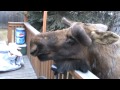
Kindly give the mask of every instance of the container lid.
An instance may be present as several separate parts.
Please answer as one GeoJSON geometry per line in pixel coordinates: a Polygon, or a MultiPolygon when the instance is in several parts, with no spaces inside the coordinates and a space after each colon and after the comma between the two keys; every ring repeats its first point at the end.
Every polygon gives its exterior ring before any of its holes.
{"type": "Polygon", "coordinates": [[[16,30],[25,30],[25,28],[19,27],[20,28],[16,28],[16,30]]]}
{"type": "Polygon", "coordinates": [[[16,45],[19,47],[26,47],[28,45],[25,44],[21,44],[23,45],[16,45]]]}

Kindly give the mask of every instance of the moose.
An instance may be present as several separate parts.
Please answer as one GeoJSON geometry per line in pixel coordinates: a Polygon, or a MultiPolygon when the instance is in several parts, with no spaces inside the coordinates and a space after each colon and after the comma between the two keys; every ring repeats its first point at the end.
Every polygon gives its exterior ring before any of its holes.
{"type": "Polygon", "coordinates": [[[58,69],[56,70],[59,72],[65,72],[73,70],[79,70],[84,73],[85,73],[89,70],[97,76],[102,79],[116,79],[120,78],[120,36],[111,31],[107,31],[108,27],[106,25],[100,24],[95,24],[79,22],[72,21],[67,19],[68,18],[63,17],[61,21],[69,27],[61,30],[49,31],[50,32],[41,33],[33,37],[30,42],[30,50],[31,55],[36,56],[37,56],[40,61],[54,60],[55,63],[58,69]]]}

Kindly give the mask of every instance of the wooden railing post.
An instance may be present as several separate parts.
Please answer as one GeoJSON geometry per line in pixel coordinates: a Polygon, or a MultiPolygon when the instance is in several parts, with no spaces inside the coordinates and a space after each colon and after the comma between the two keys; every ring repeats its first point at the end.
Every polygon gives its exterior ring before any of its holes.
{"type": "Polygon", "coordinates": [[[8,31],[7,36],[8,40],[7,44],[9,44],[12,40],[12,28],[11,25],[10,27],[8,23],[8,31]]]}
{"type": "Polygon", "coordinates": [[[43,32],[46,32],[46,28],[47,18],[47,11],[44,11],[43,16],[43,32]]]}
{"type": "Polygon", "coordinates": [[[24,22],[27,22],[28,20],[28,11],[24,11],[24,22]]]}

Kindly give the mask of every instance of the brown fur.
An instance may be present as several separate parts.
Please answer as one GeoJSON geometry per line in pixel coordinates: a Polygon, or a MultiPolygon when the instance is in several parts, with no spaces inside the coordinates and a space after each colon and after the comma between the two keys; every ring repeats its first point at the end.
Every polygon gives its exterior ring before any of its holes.
{"type": "Polygon", "coordinates": [[[120,78],[120,69],[119,71],[120,65],[120,43],[119,45],[120,41],[117,41],[119,42],[113,44],[107,45],[96,45],[94,44],[89,48],[90,56],[93,56],[88,60],[92,60],[90,61],[91,63],[92,72],[98,76],[98,77],[108,79],[108,78],[115,79],[120,78]]]}
{"type": "Polygon", "coordinates": [[[83,23],[77,23],[68,28],[61,30],[53,31],[44,33],[37,35],[31,39],[31,54],[38,57],[40,61],[53,60],[54,60],[58,68],[58,72],[64,72],[72,70],[81,70],[82,72],[86,72],[89,70],[93,72],[95,74],[100,78],[104,78],[108,79],[109,78],[113,79],[116,78],[120,78],[120,74],[119,70],[120,66],[120,42],[120,37],[112,32],[104,31],[100,32],[97,28],[95,29],[90,28],[93,27],[95,28],[94,25],[90,26],[83,23]]]}

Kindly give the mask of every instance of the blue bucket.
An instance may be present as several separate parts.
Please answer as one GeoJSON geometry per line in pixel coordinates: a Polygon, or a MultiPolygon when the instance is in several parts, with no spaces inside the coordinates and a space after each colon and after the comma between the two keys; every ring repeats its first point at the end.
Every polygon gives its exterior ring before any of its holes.
{"type": "Polygon", "coordinates": [[[26,32],[25,34],[25,28],[23,28],[19,27],[21,28],[16,28],[15,33],[15,40],[16,44],[24,44],[25,42],[25,36],[26,32]]]}

